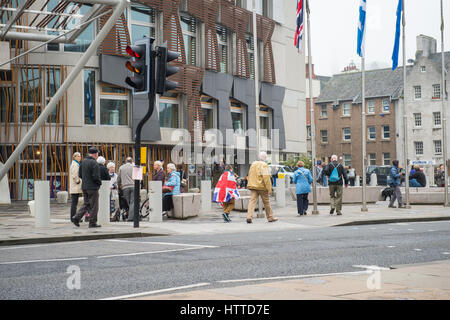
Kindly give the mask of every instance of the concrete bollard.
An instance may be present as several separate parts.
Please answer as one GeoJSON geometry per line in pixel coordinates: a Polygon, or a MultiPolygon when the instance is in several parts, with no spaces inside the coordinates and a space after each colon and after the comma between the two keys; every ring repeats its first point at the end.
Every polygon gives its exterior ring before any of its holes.
{"type": "Polygon", "coordinates": [[[50,227],[50,188],[49,181],[34,181],[35,195],[34,209],[35,208],[34,212],[35,216],[35,227],[50,227]]]}
{"type": "Polygon", "coordinates": [[[99,193],[99,202],[98,219],[98,224],[102,225],[106,225],[110,223],[110,181],[106,180],[102,180],[102,185],[100,186],[99,193]]]}
{"type": "Polygon", "coordinates": [[[68,192],[66,191],[60,191],[56,193],[56,199],[58,204],[67,204],[68,200],[68,192]]]}
{"type": "Polygon", "coordinates": [[[355,186],[359,187],[360,185],[360,176],[356,175],[355,180],[355,186]]]}
{"type": "Polygon", "coordinates": [[[286,205],[286,201],[285,192],[286,188],[285,187],[286,185],[285,180],[290,178],[286,176],[287,177],[280,179],[279,177],[275,193],[276,199],[277,207],[285,207],[286,205]]]}
{"type": "Polygon", "coordinates": [[[149,207],[150,211],[149,218],[149,222],[162,222],[162,181],[149,181],[149,192],[148,196],[149,200],[149,207]]]}
{"type": "Polygon", "coordinates": [[[370,177],[370,186],[377,186],[377,175],[374,173],[372,173],[370,177]]]}
{"type": "MultiPolygon", "coordinates": [[[[8,174],[5,174],[5,175],[1,181],[0,182],[0,204],[6,204],[11,205],[10,192],[8,180],[8,174]]],[[[3,167],[4,163],[0,162],[0,168],[3,167]]]]}
{"type": "Polygon", "coordinates": [[[34,214],[35,208],[35,204],[34,206],[35,201],[33,200],[29,201],[28,202],[28,206],[29,212],[31,217],[33,217],[36,215],[34,214]]]}
{"type": "Polygon", "coordinates": [[[211,211],[212,206],[211,187],[211,180],[202,180],[201,183],[201,208],[202,212],[206,212],[211,211]]]}

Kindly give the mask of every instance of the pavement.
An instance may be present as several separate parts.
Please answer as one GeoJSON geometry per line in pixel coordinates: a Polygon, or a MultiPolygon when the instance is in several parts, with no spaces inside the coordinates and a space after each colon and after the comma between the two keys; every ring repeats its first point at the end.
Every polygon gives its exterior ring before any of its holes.
{"type": "Polygon", "coordinates": [[[387,202],[380,201],[375,204],[368,204],[368,212],[361,212],[361,205],[343,205],[343,216],[329,215],[329,206],[318,206],[319,215],[311,215],[311,205],[307,216],[298,216],[295,202],[287,199],[287,206],[283,208],[277,208],[273,197],[271,201],[274,211],[274,216],[280,219],[274,223],[268,223],[265,218],[253,218],[253,224],[246,224],[246,212],[233,211],[231,217],[233,221],[229,223],[224,223],[221,214],[221,210],[218,204],[213,203],[211,211],[202,213],[195,217],[184,220],[169,219],[159,223],[151,223],[147,221],[140,221],[140,228],[134,228],[132,222],[114,222],[95,229],[88,229],[86,223],[81,224],[80,228],[76,228],[69,221],[70,204],[61,204],[51,201],[50,227],[44,228],[37,228],[34,224],[34,218],[29,214],[26,200],[14,202],[11,205],[0,205],[0,245],[28,244],[101,239],[140,237],[164,235],[185,235],[231,233],[265,231],[296,230],[337,226],[402,222],[450,220],[450,208],[446,208],[440,205],[414,205],[409,209],[387,208],[387,202]]]}
{"type": "Polygon", "coordinates": [[[151,295],[131,298],[127,300],[450,300],[450,260],[444,260],[427,263],[395,266],[391,269],[371,270],[367,269],[361,272],[353,272],[322,275],[306,275],[296,279],[278,281],[274,279],[270,281],[266,280],[262,283],[239,285],[231,287],[192,290],[187,292],[151,295]]]}

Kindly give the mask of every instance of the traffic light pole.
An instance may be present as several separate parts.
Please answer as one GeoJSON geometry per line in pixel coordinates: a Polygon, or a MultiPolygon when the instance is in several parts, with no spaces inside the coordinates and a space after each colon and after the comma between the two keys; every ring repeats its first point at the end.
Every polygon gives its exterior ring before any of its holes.
{"type": "MultiPolygon", "coordinates": [[[[146,114],[142,120],[138,124],[136,129],[135,140],[135,166],[139,167],[141,163],[141,155],[140,151],[141,145],[141,132],[144,125],[148,120],[151,116],[154,110],[155,104],[155,71],[155,65],[156,51],[150,49],[150,72],[149,76],[150,82],[150,90],[148,94],[149,102],[149,108],[146,114]]],[[[140,194],[140,186],[141,180],[135,180],[134,193],[134,228],[138,228],[139,224],[140,194]]]]}

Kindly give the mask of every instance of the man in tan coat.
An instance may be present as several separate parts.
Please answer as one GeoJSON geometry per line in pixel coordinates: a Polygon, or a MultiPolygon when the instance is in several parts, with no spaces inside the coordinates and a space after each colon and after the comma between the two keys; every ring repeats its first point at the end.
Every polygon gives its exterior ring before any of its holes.
{"type": "Polygon", "coordinates": [[[69,192],[71,196],[71,201],[72,199],[71,206],[70,217],[72,221],[72,219],[76,213],[77,209],[78,200],[82,195],[82,181],[79,177],[79,168],[81,160],[81,155],[79,152],[75,152],[72,157],[73,159],[72,163],[70,167],[69,192]]]}
{"type": "Polygon", "coordinates": [[[247,223],[252,223],[252,219],[254,212],[255,207],[259,196],[261,196],[264,206],[266,214],[267,219],[270,223],[279,220],[273,217],[272,207],[271,209],[269,197],[272,192],[272,186],[270,176],[271,178],[269,167],[266,162],[267,156],[266,152],[261,152],[259,156],[260,161],[254,161],[251,166],[249,171],[248,178],[248,183],[247,187],[251,192],[251,196],[248,208],[247,219],[247,223]]]}

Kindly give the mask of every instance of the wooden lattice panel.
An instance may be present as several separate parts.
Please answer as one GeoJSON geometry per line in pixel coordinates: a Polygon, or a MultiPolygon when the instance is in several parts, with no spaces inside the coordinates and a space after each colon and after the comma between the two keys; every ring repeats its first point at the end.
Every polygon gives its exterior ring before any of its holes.
{"type": "MultiPolygon", "coordinates": [[[[100,53],[103,54],[115,55],[128,56],[125,50],[127,45],[130,43],[130,37],[127,24],[127,21],[123,13],[122,13],[119,19],[116,24],[111,30],[105,38],[100,47],[100,53]]],[[[102,29],[104,25],[113,13],[110,13],[105,15],[100,18],[100,26],[102,29]]]]}

